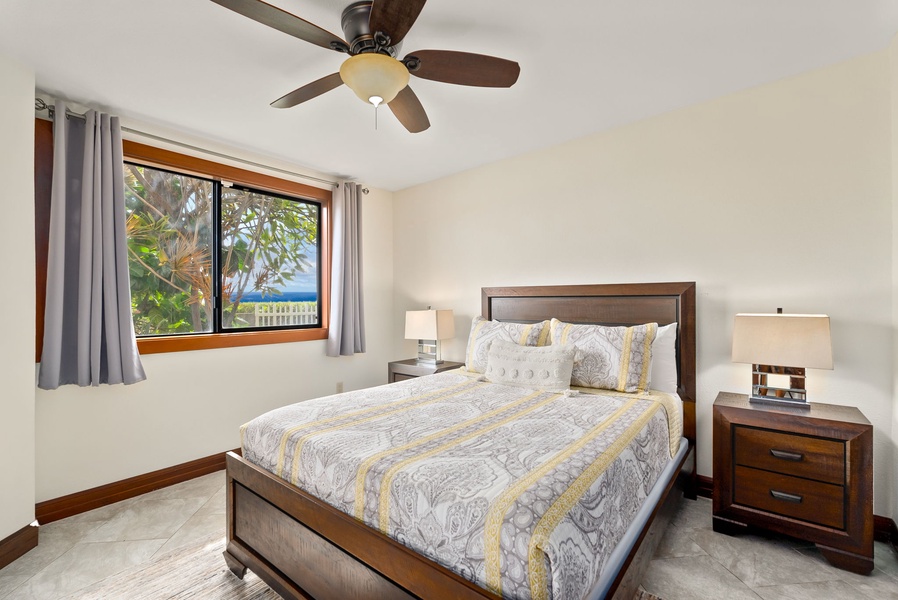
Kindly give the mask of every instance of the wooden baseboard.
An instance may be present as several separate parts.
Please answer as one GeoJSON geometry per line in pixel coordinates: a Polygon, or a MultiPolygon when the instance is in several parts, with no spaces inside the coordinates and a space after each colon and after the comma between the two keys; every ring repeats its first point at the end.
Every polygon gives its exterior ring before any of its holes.
{"type": "Polygon", "coordinates": [[[38,545],[38,526],[36,522],[26,526],[2,540],[0,540],[0,569],[2,569],[25,554],[38,545]]]}
{"type": "MultiPolygon", "coordinates": [[[[888,517],[874,515],[874,538],[875,540],[889,543],[898,550],[898,526],[894,520],[888,517]]],[[[709,498],[713,498],[713,478],[705,476],[697,475],[698,488],[697,495],[709,498]]]]}
{"type": "Polygon", "coordinates": [[[149,492],[221,470],[225,468],[225,453],[221,453],[94,488],[38,503],[35,508],[36,518],[40,524],[45,524],[140,495],[149,492]]]}
{"type": "Polygon", "coordinates": [[[708,498],[712,498],[713,494],[713,478],[701,475],[697,475],[697,495],[708,498]]]}
{"type": "Polygon", "coordinates": [[[898,526],[895,521],[887,517],[874,515],[874,536],[875,540],[890,543],[898,552],[898,526]]]}

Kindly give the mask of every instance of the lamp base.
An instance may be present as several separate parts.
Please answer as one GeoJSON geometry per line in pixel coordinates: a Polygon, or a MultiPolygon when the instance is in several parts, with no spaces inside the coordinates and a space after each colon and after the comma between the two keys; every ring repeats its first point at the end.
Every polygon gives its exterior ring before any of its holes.
{"type": "Polygon", "coordinates": [[[430,340],[418,339],[418,353],[416,365],[424,366],[435,366],[443,362],[439,357],[439,344],[437,340],[430,340]]]}
{"type": "Polygon", "coordinates": [[[417,366],[428,367],[434,367],[442,364],[446,361],[442,360],[431,360],[426,358],[424,359],[418,357],[415,363],[417,366]]]}
{"type": "Polygon", "coordinates": [[[778,405],[785,405],[805,408],[809,408],[805,384],[805,369],[796,367],[785,367],[769,365],[753,364],[753,371],[752,392],[749,399],[751,403],[760,403],[778,405]],[[768,375],[789,376],[789,387],[777,387],[768,384],[768,375]]]}
{"type": "Polygon", "coordinates": [[[796,407],[806,409],[810,409],[810,404],[805,400],[800,400],[785,398],[765,396],[758,396],[752,395],[748,398],[750,403],[773,405],[788,406],[796,407]]]}

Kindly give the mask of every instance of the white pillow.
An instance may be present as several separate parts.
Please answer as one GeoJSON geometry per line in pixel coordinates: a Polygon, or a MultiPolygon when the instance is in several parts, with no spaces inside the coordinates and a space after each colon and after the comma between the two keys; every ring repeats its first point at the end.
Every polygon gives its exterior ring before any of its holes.
{"type": "Polygon", "coordinates": [[[544,346],[548,337],[548,321],[530,324],[509,322],[490,321],[478,316],[473,319],[466,352],[465,369],[472,372],[481,373],[485,371],[487,363],[487,354],[491,343],[498,340],[510,342],[526,346],[544,346]]]}
{"type": "Polygon", "coordinates": [[[677,323],[673,323],[658,328],[656,336],[652,344],[652,359],[650,379],[650,385],[651,389],[669,393],[677,393],[677,372],[676,353],[677,323]]]}
{"type": "Polygon", "coordinates": [[[577,350],[573,345],[533,346],[523,346],[512,342],[493,340],[489,348],[485,376],[490,382],[529,388],[554,391],[564,391],[570,388],[572,371],[577,350]]]}

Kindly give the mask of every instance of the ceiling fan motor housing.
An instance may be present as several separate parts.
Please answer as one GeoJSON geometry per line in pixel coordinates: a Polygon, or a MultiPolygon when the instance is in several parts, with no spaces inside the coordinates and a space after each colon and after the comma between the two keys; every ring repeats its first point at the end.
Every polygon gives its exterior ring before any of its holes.
{"type": "Polygon", "coordinates": [[[401,43],[392,46],[388,45],[390,39],[381,32],[370,32],[369,19],[373,2],[372,0],[365,0],[351,4],[342,12],[341,25],[345,39],[349,41],[349,54],[354,55],[371,52],[378,52],[395,58],[401,47],[401,43]]]}

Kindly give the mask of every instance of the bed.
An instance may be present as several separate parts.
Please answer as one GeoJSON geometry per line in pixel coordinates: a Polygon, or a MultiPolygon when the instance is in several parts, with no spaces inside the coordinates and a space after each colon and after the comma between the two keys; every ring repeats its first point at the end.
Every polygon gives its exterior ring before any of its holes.
{"type": "MultiPolygon", "coordinates": [[[[497,599],[503,597],[495,585],[483,587],[470,581],[476,575],[463,569],[448,569],[438,552],[430,558],[412,549],[416,545],[401,536],[388,537],[376,523],[390,523],[389,500],[375,513],[353,515],[352,504],[339,510],[339,499],[313,489],[321,498],[289,483],[285,470],[290,451],[282,449],[280,465],[266,465],[251,447],[248,458],[228,454],[228,545],[224,555],[230,569],[241,578],[248,567],[285,598],[455,598],[497,599]]],[[[695,497],[695,287],[693,283],[641,284],[484,288],[482,317],[489,320],[532,324],[553,317],[566,322],[610,325],[677,324],[676,361],[678,377],[676,397],[681,406],[683,440],[670,447],[672,458],[658,475],[625,534],[602,555],[601,576],[584,590],[583,598],[631,598],[682,492],[695,497]]],[[[562,394],[524,394],[508,399],[514,405],[570,410],[576,400],[562,394]]],[[[484,383],[473,375],[448,373],[433,377],[435,386],[469,391],[474,396],[484,383]]],[[[390,391],[407,395],[409,404],[428,403],[415,398],[440,392],[415,390],[422,383],[412,381],[390,391]]],[[[484,568],[508,588],[514,583],[512,573],[496,573],[495,565],[484,568]]],[[[318,400],[294,410],[316,410],[318,400]]],[[[255,439],[265,437],[256,430],[249,434],[255,439]]],[[[486,406],[484,410],[491,415],[496,407],[486,406]]],[[[374,405],[364,410],[382,411],[374,405]]]]}

